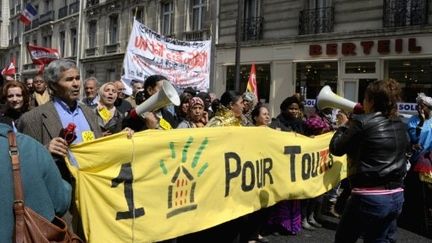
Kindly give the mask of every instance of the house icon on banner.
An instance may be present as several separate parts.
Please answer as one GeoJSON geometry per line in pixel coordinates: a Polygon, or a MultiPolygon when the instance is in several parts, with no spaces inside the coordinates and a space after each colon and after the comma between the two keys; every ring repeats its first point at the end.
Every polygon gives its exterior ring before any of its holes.
{"type": "Polygon", "coordinates": [[[196,184],[196,182],[194,182],[194,178],[184,166],[179,166],[176,170],[173,177],[171,179],[171,183],[168,188],[168,207],[169,211],[167,214],[167,218],[173,217],[173,216],[196,209],[197,205],[194,200],[195,200],[194,195],[196,184]]]}

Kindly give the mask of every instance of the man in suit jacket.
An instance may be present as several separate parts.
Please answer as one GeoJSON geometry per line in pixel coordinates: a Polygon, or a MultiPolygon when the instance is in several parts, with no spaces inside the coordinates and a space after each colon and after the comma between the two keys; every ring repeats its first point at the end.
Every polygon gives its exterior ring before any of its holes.
{"type": "Polygon", "coordinates": [[[98,125],[96,116],[92,110],[85,105],[78,102],[80,91],[80,80],[79,71],[74,61],[66,59],[61,59],[51,62],[45,70],[44,74],[44,78],[52,92],[53,99],[47,103],[36,108],[22,115],[18,123],[18,130],[34,138],[44,145],[51,152],[64,179],[71,182],[70,174],[65,164],[64,158],[67,154],[69,143],[72,141],[67,141],[60,135],[62,128],[67,127],[69,123],[74,123],[76,126],[75,130],[76,138],[72,143],[77,143],[94,139],[102,136],[102,133],[98,125]]]}

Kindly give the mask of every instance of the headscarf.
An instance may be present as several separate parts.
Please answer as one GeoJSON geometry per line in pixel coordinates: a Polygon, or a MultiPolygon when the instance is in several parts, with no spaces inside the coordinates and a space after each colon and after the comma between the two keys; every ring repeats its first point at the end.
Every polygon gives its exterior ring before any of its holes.
{"type": "Polygon", "coordinates": [[[192,97],[189,101],[189,107],[190,109],[194,107],[196,105],[202,105],[200,106],[204,107],[204,103],[202,99],[198,97],[192,97]]]}

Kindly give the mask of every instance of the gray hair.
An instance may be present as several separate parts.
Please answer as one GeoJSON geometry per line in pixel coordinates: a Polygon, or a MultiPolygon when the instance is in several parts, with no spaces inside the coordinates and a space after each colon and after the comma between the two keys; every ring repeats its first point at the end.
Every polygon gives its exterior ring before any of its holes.
{"type": "Polygon", "coordinates": [[[117,89],[114,82],[110,81],[110,82],[105,83],[98,89],[98,93],[99,97],[102,97],[104,90],[108,85],[114,86],[116,93],[117,91],[117,89]]]}
{"type": "Polygon", "coordinates": [[[88,81],[94,80],[96,84],[96,87],[99,87],[100,85],[100,84],[96,77],[92,76],[90,77],[86,79],[85,79],[84,83],[84,87],[86,85],[88,81]]]}
{"type": "Polygon", "coordinates": [[[47,84],[51,88],[53,84],[57,83],[60,79],[61,75],[63,72],[72,68],[77,68],[75,61],[68,59],[59,59],[53,61],[45,68],[44,75],[44,79],[47,84]]]}

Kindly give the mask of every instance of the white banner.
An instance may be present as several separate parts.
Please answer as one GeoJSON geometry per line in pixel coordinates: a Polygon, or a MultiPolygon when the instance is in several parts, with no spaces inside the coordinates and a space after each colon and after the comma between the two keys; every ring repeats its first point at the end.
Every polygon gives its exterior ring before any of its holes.
{"type": "Polygon", "coordinates": [[[148,76],[156,74],[162,75],[166,77],[177,87],[181,89],[188,87],[194,87],[200,90],[208,90],[209,86],[210,70],[210,59],[211,41],[197,41],[193,42],[177,40],[163,36],[150,29],[136,20],[133,26],[124,60],[124,80],[145,80],[148,76]]]}

